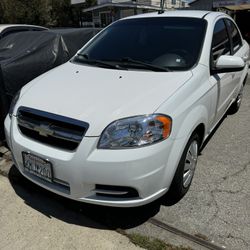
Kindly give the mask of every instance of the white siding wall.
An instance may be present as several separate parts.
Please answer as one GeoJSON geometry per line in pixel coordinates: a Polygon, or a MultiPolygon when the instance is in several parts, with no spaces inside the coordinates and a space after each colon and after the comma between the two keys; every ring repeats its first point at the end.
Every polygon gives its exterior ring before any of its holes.
{"type": "Polygon", "coordinates": [[[156,6],[160,6],[160,0],[138,0],[136,1],[140,4],[149,5],[156,6]]]}
{"type": "Polygon", "coordinates": [[[84,3],[87,1],[85,0],[71,0],[71,4],[75,4],[84,3]]]}
{"type": "MultiPolygon", "coordinates": [[[[136,3],[146,5],[156,6],[160,6],[160,0],[135,0],[136,3]]],[[[176,4],[173,5],[172,2],[172,0],[165,0],[165,7],[168,8],[179,8],[183,7],[182,2],[181,0],[176,0],[176,4]]],[[[123,3],[128,2],[126,3],[131,3],[134,1],[130,0],[97,0],[97,3],[98,5],[108,3],[123,3]]],[[[78,0],[74,0],[76,1],[78,0]]]]}

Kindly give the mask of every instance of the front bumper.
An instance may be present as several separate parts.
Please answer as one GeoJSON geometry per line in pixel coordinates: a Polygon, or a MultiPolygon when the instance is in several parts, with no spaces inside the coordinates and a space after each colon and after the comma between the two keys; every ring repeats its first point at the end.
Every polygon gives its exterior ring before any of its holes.
{"type": "Polygon", "coordinates": [[[12,151],[14,161],[19,170],[26,178],[48,190],[72,199],[89,203],[110,206],[128,207],[144,205],[158,198],[167,192],[171,182],[176,163],[172,162],[172,167],[168,169],[167,165],[171,164],[168,160],[172,147],[174,141],[169,138],[162,142],[149,146],[135,149],[121,150],[103,150],[97,149],[97,145],[99,137],[84,137],[76,151],[67,151],[45,145],[28,138],[21,134],[17,126],[15,116],[10,120],[8,116],[5,121],[5,130],[7,142],[12,151]],[[22,155],[22,152],[29,152],[42,158],[47,159],[52,163],[54,182],[50,183],[43,180],[24,171],[22,155]],[[138,193],[138,197],[129,198],[111,197],[103,195],[101,197],[96,191],[96,185],[108,185],[134,188],[138,193]]]}

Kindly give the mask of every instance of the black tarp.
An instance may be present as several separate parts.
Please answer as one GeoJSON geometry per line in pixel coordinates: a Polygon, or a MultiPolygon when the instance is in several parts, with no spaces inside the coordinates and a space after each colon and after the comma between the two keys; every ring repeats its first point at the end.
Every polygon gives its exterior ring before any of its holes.
{"type": "Polygon", "coordinates": [[[21,32],[12,34],[0,40],[0,139],[3,138],[3,121],[8,111],[11,100],[17,91],[28,82],[45,72],[67,61],[88,41],[97,33],[101,30],[97,29],[89,28],[83,29],[62,29],[38,32],[34,31],[21,32]]]}

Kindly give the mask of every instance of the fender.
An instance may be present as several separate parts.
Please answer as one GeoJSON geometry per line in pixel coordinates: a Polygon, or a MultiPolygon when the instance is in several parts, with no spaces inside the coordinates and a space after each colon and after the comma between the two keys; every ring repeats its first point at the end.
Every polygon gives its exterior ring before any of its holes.
{"type": "MultiPolygon", "coordinates": [[[[202,124],[206,127],[205,128],[204,134],[206,134],[207,125],[208,121],[208,112],[204,105],[199,105],[193,109],[192,108],[181,124],[181,126],[179,129],[177,136],[174,140],[174,142],[169,155],[168,161],[166,162],[166,166],[169,170],[165,172],[169,173],[164,175],[164,183],[171,183],[174,176],[181,157],[183,153],[185,147],[188,141],[192,134],[199,125],[202,124]]],[[[203,139],[202,137],[202,141],[203,143],[203,139]]]]}
{"type": "Polygon", "coordinates": [[[207,107],[204,107],[206,106],[200,104],[200,105],[197,106],[189,109],[190,112],[186,115],[185,119],[181,122],[181,126],[180,126],[176,135],[176,139],[181,139],[179,138],[185,137],[187,141],[188,141],[191,135],[197,127],[198,125],[203,124],[204,124],[205,128],[205,134],[208,122],[208,112],[207,107]]]}

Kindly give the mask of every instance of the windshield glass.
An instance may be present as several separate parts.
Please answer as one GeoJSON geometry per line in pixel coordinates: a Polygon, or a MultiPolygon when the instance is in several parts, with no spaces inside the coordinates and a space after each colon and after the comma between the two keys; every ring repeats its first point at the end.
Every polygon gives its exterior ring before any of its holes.
{"type": "MultiPolygon", "coordinates": [[[[113,63],[119,70],[121,67],[154,70],[165,71],[161,69],[174,70],[185,70],[189,69],[195,65],[199,57],[206,29],[206,20],[196,18],[174,17],[157,17],[155,18],[143,18],[127,19],[116,22],[98,35],[93,41],[80,51],[74,59],[75,62],[86,63],[89,61],[93,61],[113,63]]],[[[102,65],[95,63],[94,66],[102,65]]]]}

